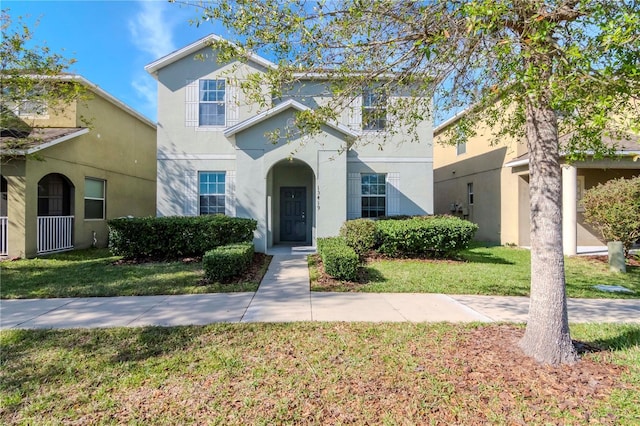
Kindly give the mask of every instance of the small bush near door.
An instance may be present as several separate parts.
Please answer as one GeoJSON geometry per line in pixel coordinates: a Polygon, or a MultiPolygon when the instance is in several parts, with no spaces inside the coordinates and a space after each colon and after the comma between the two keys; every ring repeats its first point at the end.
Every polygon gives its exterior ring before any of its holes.
{"type": "Polygon", "coordinates": [[[354,249],[350,247],[342,237],[332,237],[330,238],[319,238],[317,242],[318,250],[323,262],[326,273],[335,278],[343,280],[354,280],[356,279],[359,262],[359,258],[354,249]]]}
{"type": "Polygon", "coordinates": [[[203,257],[203,268],[207,279],[212,282],[222,282],[246,272],[251,265],[254,253],[254,243],[240,243],[228,245],[218,247],[205,253],[203,257]]]}
{"type": "Polygon", "coordinates": [[[347,244],[355,250],[361,260],[372,250],[374,250],[377,246],[378,240],[376,226],[376,222],[370,219],[356,219],[347,221],[344,223],[340,230],[340,236],[344,238],[347,244]]]}

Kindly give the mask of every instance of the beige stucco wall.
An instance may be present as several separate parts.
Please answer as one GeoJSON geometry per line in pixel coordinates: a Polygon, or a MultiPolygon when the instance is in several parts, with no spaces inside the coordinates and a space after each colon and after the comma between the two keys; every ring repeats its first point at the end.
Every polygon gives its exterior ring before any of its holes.
{"type": "MultiPolygon", "coordinates": [[[[469,139],[466,145],[466,153],[458,155],[455,146],[444,146],[439,143],[443,138],[442,129],[436,132],[434,152],[435,212],[439,214],[450,214],[450,204],[455,203],[462,204],[462,213],[468,214],[467,218],[480,226],[475,238],[479,240],[505,244],[530,245],[530,219],[528,173],[528,165],[505,168],[504,164],[527,152],[526,144],[508,140],[502,145],[493,145],[489,143],[491,131],[486,128],[479,128],[477,135],[469,139]],[[467,201],[467,183],[474,183],[474,205],[468,208],[467,201]]],[[[640,174],[640,162],[633,162],[630,157],[614,160],[590,161],[576,163],[578,179],[584,181],[584,189],[588,189],[610,179],[622,177],[628,178],[640,174]]],[[[582,211],[578,206],[577,221],[577,245],[582,246],[604,245],[600,236],[592,227],[585,223],[582,211]]]]}
{"type": "Polygon", "coordinates": [[[31,159],[24,161],[14,161],[2,167],[2,174],[8,182],[9,257],[30,257],[36,255],[36,235],[38,192],[38,182],[49,173],[63,174],[73,186],[71,203],[74,217],[74,248],[86,248],[92,245],[95,230],[98,246],[106,247],[108,240],[107,219],[128,215],[137,216],[155,215],[156,179],[156,132],[154,127],[101,97],[97,95],[85,103],[69,109],[77,115],[71,127],[82,126],[81,117],[91,118],[92,126],[88,133],[46,148],[37,153],[42,161],[31,159]],[[106,180],[106,220],[84,220],[84,186],[86,177],[106,180]]]}
{"type": "Polygon", "coordinates": [[[454,214],[478,224],[479,228],[475,236],[477,240],[503,244],[512,243],[519,244],[519,229],[522,225],[522,218],[519,214],[519,202],[522,197],[519,178],[512,168],[504,167],[505,163],[511,160],[523,152],[523,144],[511,139],[506,139],[495,145],[490,144],[491,128],[479,127],[476,135],[467,140],[465,153],[457,154],[457,146],[443,145],[445,128],[437,131],[434,137],[434,180],[435,214],[454,214]],[[468,184],[473,184],[474,202],[471,206],[468,201],[468,184]],[[452,211],[453,206],[458,208],[452,211]]]}

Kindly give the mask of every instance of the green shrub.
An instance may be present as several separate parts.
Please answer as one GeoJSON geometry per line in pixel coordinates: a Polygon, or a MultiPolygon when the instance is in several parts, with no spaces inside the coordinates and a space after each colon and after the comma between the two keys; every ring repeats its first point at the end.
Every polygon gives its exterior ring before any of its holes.
{"type": "Polygon", "coordinates": [[[599,230],[604,240],[609,241],[622,241],[627,255],[634,242],[640,238],[640,176],[629,179],[614,179],[585,191],[582,201],[585,210],[584,214],[585,220],[599,230]]]}
{"type": "Polygon", "coordinates": [[[347,221],[344,223],[340,230],[340,236],[344,238],[347,244],[355,250],[361,260],[372,250],[376,248],[378,240],[375,221],[368,219],[356,219],[347,221]]]}
{"type": "Polygon", "coordinates": [[[233,277],[246,272],[252,263],[254,252],[254,243],[246,242],[221,246],[206,252],[203,257],[203,268],[207,279],[213,282],[219,281],[223,282],[233,277]]]}
{"type": "Polygon", "coordinates": [[[378,250],[382,253],[391,256],[414,255],[430,255],[435,257],[450,256],[454,255],[468,246],[478,228],[477,224],[452,216],[424,216],[401,220],[381,220],[376,222],[378,236],[380,240],[380,246],[378,250]]]}
{"type": "Polygon", "coordinates": [[[330,238],[319,238],[317,241],[318,251],[322,259],[325,271],[329,275],[337,279],[348,280],[352,281],[356,279],[359,262],[359,258],[354,249],[348,246],[344,238],[340,237],[332,237],[330,238]]]}
{"type": "Polygon", "coordinates": [[[257,226],[257,222],[251,219],[235,218],[219,215],[213,216],[120,218],[109,220],[109,246],[113,254],[122,256],[128,259],[142,259],[146,258],[161,259],[173,259],[192,256],[201,256],[207,251],[219,246],[228,244],[253,241],[253,233],[257,226]]]}

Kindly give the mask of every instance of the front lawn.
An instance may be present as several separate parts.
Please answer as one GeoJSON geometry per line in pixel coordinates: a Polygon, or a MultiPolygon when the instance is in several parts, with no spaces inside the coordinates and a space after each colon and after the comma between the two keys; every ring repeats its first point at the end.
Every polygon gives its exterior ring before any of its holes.
{"type": "Polygon", "coordinates": [[[107,249],[89,249],[67,252],[28,260],[4,261],[0,263],[1,298],[45,298],[111,296],[156,295],[211,293],[220,292],[255,291],[268,266],[270,257],[256,256],[259,264],[255,265],[251,275],[229,284],[205,282],[201,262],[188,259],[184,261],[139,263],[122,262],[120,257],[111,255],[107,249]]]}
{"type": "MultiPolygon", "coordinates": [[[[493,247],[473,247],[461,253],[460,261],[421,259],[370,259],[361,272],[358,282],[342,282],[328,278],[319,267],[320,259],[316,256],[310,258],[310,266],[312,279],[312,291],[400,292],[528,296],[530,285],[530,254],[529,250],[500,246],[493,247]]],[[[567,291],[568,297],[579,298],[640,298],[640,266],[628,266],[626,275],[609,272],[608,264],[589,258],[577,256],[565,258],[567,291]],[[631,294],[602,292],[592,287],[599,284],[620,285],[635,291],[631,294]]]]}
{"type": "Polygon", "coordinates": [[[13,330],[0,332],[0,424],[223,424],[227,425],[310,424],[636,424],[640,416],[640,327],[634,326],[596,324],[571,326],[572,337],[586,342],[588,352],[578,364],[556,368],[543,367],[523,356],[516,346],[524,328],[512,325],[467,325],[392,323],[294,323],[286,324],[216,324],[204,327],[87,329],[77,330],[13,330]]]}

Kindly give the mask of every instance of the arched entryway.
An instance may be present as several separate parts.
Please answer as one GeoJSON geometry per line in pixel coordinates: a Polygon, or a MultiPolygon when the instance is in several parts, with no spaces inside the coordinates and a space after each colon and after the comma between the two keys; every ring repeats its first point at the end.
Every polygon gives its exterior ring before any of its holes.
{"type": "Polygon", "coordinates": [[[270,246],[281,244],[305,246],[312,244],[315,225],[315,177],[312,168],[301,160],[282,160],[275,164],[270,170],[267,177],[267,194],[271,202],[269,208],[270,224],[270,246]]]}
{"type": "Polygon", "coordinates": [[[38,183],[38,206],[37,229],[37,253],[43,253],[73,249],[73,234],[74,208],[73,204],[74,194],[74,186],[66,176],[56,173],[52,173],[43,177],[38,183]]]}

